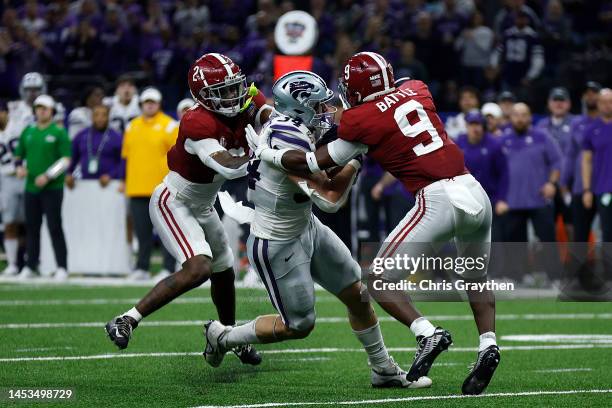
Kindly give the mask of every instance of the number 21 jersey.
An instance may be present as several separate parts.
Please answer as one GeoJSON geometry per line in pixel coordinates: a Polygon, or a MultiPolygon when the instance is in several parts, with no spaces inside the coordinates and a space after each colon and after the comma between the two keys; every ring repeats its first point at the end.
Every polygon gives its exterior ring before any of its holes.
{"type": "Polygon", "coordinates": [[[464,163],[463,153],[446,134],[443,124],[437,114],[433,99],[426,85],[421,81],[410,79],[390,93],[344,111],[338,130],[338,137],[347,141],[363,143],[368,146],[368,155],[399,180],[413,194],[424,187],[436,181],[468,173],[464,163]]]}

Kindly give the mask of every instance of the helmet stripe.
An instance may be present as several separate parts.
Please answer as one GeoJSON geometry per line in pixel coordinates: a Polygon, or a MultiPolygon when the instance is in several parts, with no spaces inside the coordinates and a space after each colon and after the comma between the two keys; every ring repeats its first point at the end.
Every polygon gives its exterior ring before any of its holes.
{"type": "Polygon", "coordinates": [[[220,61],[222,65],[226,70],[229,77],[230,75],[230,78],[233,74],[233,73],[228,63],[220,54],[216,53],[210,53],[213,57],[220,61]]]}
{"type": "Polygon", "coordinates": [[[385,64],[383,59],[378,54],[371,52],[363,52],[363,54],[365,54],[369,56],[378,64],[381,69],[383,78],[384,85],[384,89],[388,89],[390,84],[389,83],[389,79],[388,77],[386,64],[385,64]]]}

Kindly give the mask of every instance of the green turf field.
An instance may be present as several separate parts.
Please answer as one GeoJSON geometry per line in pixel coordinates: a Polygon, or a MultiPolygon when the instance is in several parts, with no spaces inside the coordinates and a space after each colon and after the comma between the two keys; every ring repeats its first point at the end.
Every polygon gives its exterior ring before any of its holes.
{"type": "MultiPolygon", "coordinates": [[[[476,354],[477,338],[468,305],[460,303],[419,303],[420,308],[436,322],[450,330],[455,341],[451,351],[440,356],[430,374],[434,386],[427,390],[371,389],[365,357],[344,318],[344,309],[334,298],[323,292],[318,292],[317,312],[320,320],[311,336],[304,340],[261,346],[265,359],[260,367],[243,367],[233,355],[228,356],[220,368],[214,369],[206,365],[201,355],[203,348],[202,321],[216,316],[206,289],[195,290],[150,317],[137,329],[128,349],[120,352],[108,341],[103,330],[103,323],[129,307],[148,289],[143,287],[120,288],[64,286],[16,286],[0,284],[0,387],[6,395],[6,388],[71,388],[75,390],[75,399],[54,404],[0,401],[0,406],[110,406],[119,407],[263,406],[267,407],[335,405],[397,407],[512,406],[597,407],[612,406],[612,308],[610,303],[561,303],[550,300],[508,301],[498,304],[498,337],[502,351],[502,362],[485,396],[459,399],[461,384],[476,354]]],[[[403,327],[380,312],[386,342],[396,360],[405,368],[409,367],[415,344],[412,335],[403,327]]],[[[238,319],[246,319],[273,311],[264,290],[239,290],[238,319]]]]}

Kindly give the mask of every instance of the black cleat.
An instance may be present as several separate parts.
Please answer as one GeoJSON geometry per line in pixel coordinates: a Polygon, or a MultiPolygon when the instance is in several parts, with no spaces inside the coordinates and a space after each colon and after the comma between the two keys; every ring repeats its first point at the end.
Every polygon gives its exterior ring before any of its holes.
{"type": "Polygon", "coordinates": [[[421,336],[417,337],[418,347],[411,367],[407,375],[407,379],[410,381],[417,381],[420,377],[427,376],[434,361],[440,353],[448,349],[452,342],[451,334],[440,327],[437,327],[433,335],[427,337],[421,336]]]}
{"type": "Polygon", "coordinates": [[[465,380],[462,387],[462,393],[465,395],[479,395],[486,389],[500,361],[500,354],[498,346],[492,345],[478,353],[478,358],[471,371],[465,380]]]}
{"type": "Polygon", "coordinates": [[[262,356],[252,345],[249,344],[245,345],[236,347],[232,350],[237,357],[238,357],[242,364],[246,364],[255,366],[258,365],[262,362],[262,356]]]}
{"type": "Polygon", "coordinates": [[[127,347],[133,331],[138,326],[138,322],[130,316],[118,316],[106,324],[105,329],[109,338],[120,349],[124,349],[127,347]]]}

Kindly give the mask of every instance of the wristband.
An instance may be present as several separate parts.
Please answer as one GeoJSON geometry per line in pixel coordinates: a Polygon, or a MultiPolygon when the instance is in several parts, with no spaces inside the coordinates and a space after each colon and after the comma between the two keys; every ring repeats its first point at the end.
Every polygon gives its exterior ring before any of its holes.
{"type": "Polygon", "coordinates": [[[260,152],[259,157],[260,160],[273,164],[275,166],[284,170],[288,170],[282,165],[282,156],[288,151],[293,150],[288,148],[278,150],[267,148],[260,152]]]}
{"type": "Polygon", "coordinates": [[[351,159],[351,161],[349,161],[348,165],[350,165],[355,168],[356,171],[359,171],[361,167],[361,163],[359,160],[355,159],[351,159]]]}
{"type": "Polygon", "coordinates": [[[314,174],[315,173],[321,172],[321,170],[318,165],[315,154],[315,152],[308,152],[310,153],[306,153],[305,157],[310,171],[314,174]]]}

